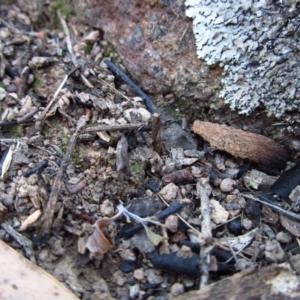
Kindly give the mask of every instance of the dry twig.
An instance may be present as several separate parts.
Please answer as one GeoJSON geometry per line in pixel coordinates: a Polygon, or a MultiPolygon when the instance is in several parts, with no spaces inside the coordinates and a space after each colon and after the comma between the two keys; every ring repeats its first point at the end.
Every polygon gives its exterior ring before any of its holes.
{"type": "Polygon", "coordinates": [[[70,33],[67,25],[65,21],[62,17],[60,12],[58,9],[57,13],[60,19],[60,21],[62,25],[64,32],[66,36],[66,40],[68,51],[71,57],[72,62],[75,67],[78,67],[78,63],[75,55],[73,51],[70,35],[70,33]]]}
{"type": "Polygon", "coordinates": [[[57,89],[53,97],[50,102],[49,102],[47,106],[38,118],[36,124],[37,129],[40,130],[41,124],[50,108],[56,99],[61,90],[68,79],[79,67],[77,67],[72,70],[66,75],[57,89]]]}
{"type": "Polygon", "coordinates": [[[210,211],[209,205],[208,188],[208,180],[203,178],[197,182],[197,193],[200,199],[201,203],[201,216],[202,220],[201,225],[201,233],[198,238],[201,246],[200,249],[200,261],[199,259],[201,274],[200,289],[207,285],[209,280],[209,274],[210,252],[213,247],[212,244],[212,234],[211,230],[210,211]]]}
{"type": "Polygon", "coordinates": [[[62,161],[61,166],[56,175],[52,188],[49,200],[44,214],[44,219],[43,217],[44,222],[42,226],[42,232],[48,232],[51,226],[53,221],[53,217],[55,208],[62,183],[62,178],[64,174],[69,163],[69,161],[75,146],[77,138],[81,129],[85,126],[88,120],[88,117],[84,115],[79,119],[77,127],[75,132],[70,139],[68,147],[62,161]]]}
{"type": "Polygon", "coordinates": [[[159,154],[160,154],[162,149],[161,134],[161,119],[159,114],[158,113],[154,113],[153,115],[152,122],[152,137],[154,150],[159,154]]]}
{"type": "Polygon", "coordinates": [[[101,125],[93,127],[89,127],[84,129],[83,133],[91,132],[106,131],[118,131],[132,129],[138,129],[144,126],[146,124],[142,123],[137,123],[135,124],[114,125],[101,125]]]}
{"type": "MultiPolygon", "coordinates": [[[[72,45],[71,41],[70,32],[67,25],[65,21],[62,17],[60,13],[60,11],[57,12],[60,19],[60,21],[63,27],[64,32],[66,36],[66,40],[68,51],[70,55],[74,66],[77,68],[79,67],[75,54],[74,54],[72,45]]],[[[87,87],[92,88],[94,87],[82,73],[80,73],[80,76],[84,83],[87,87]]]]}
{"type": "MultiPolygon", "coordinates": [[[[185,224],[196,234],[200,234],[200,233],[196,228],[191,225],[186,221],[177,213],[176,212],[176,216],[185,224]]],[[[170,206],[163,198],[159,193],[157,194],[158,196],[164,204],[168,207],[170,206]]]]}
{"type": "Polygon", "coordinates": [[[248,199],[250,199],[261,203],[271,207],[283,214],[284,214],[290,217],[299,221],[300,221],[300,217],[299,215],[294,213],[290,211],[285,210],[278,206],[261,200],[257,198],[249,196],[249,195],[241,193],[242,196],[248,199]]]}

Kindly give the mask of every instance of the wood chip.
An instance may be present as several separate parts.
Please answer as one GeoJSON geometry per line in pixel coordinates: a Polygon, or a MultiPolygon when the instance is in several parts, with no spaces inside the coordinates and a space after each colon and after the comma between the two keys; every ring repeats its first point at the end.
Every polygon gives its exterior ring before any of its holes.
{"type": "Polygon", "coordinates": [[[211,144],[210,145],[227,152],[236,157],[250,160],[270,168],[283,168],[285,165],[288,158],[287,151],[279,144],[273,140],[258,134],[252,133],[226,126],[208,122],[202,122],[197,120],[193,123],[192,130],[198,134],[211,144]]]}

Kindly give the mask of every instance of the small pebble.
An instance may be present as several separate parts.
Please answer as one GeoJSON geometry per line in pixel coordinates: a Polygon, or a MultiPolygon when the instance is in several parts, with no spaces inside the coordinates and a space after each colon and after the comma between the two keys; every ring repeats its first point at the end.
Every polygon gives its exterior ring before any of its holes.
{"type": "Polygon", "coordinates": [[[227,227],[228,225],[228,231],[236,236],[240,235],[242,232],[242,225],[241,220],[240,218],[236,218],[232,220],[228,223],[227,227]]]}
{"type": "Polygon", "coordinates": [[[289,196],[289,199],[294,202],[296,202],[300,200],[300,185],[299,185],[295,187],[292,191],[289,196]]]}
{"type": "Polygon", "coordinates": [[[134,278],[138,280],[138,281],[142,281],[144,278],[144,273],[143,269],[136,269],[133,274],[134,278]]]}
{"type": "Polygon", "coordinates": [[[290,243],[292,238],[291,237],[288,233],[284,232],[279,232],[278,234],[277,232],[276,239],[277,241],[281,243],[287,244],[290,243]]]}
{"type": "Polygon", "coordinates": [[[160,181],[158,179],[152,178],[147,181],[147,183],[143,186],[147,189],[149,189],[154,193],[158,193],[160,186],[160,181]]]}
{"type": "Polygon", "coordinates": [[[171,215],[167,217],[165,223],[166,228],[172,232],[177,232],[178,228],[178,217],[175,215],[171,215]]]}
{"type": "Polygon", "coordinates": [[[183,281],[184,286],[188,288],[192,287],[194,284],[194,279],[192,277],[184,276],[182,281],[183,281]]]}
{"type": "Polygon", "coordinates": [[[132,246],[138,248],[139,251],[143,253],[149,253],[155,250],[155,246],[150,242],[145,232],[143,231],[140,232],[136,234],[131,238],[132,246]]]}
{"type": "Polygon", "coordinates": [[[163,278],[160,274],[160,270],[148,269],[145,273],[147,280],[150,284],[159,284],[163,282],[163,278]]]}
{"type": "Polygon", "coordinates": [[[124,273],[129,273],[133,271],[135,267],[135,265],[132,261],[128,260],[122,260],[119,266],[119,269],[124,273]]]}
{"type": "Polygon", "coordinates": [[[223,179],[220,185],[220,188],[222,192],[227,193],[228,193],[234,190],[234,185],[236,185],[236,181],[230,178],[227,178],[223,179]]]}
{"type": "Polygon", "coordinates": [[[119,286],[123,286],[125,282],[125,278],[122,272],[118,270],[119,271],[114,272],[113,275],[114,283],[115,283],[119,286]]]}
{"type": "Polygon", "coordinates": [[[242,225],[245,230],[250,230],[253,226],[253,222],[249,219],[243,219],[242,221],[242,225]]]}
{"type": "Polygon", "coordinates": [[[181,284],[179,283],[175,283],[172,285],[170,290],[172,295],[175,296],[182,294],[184,291],[184,286],[181,284]]]}
{"type": "Polygon", "coordinates": [[[129,293],[130,299],[136,299],[139,293],[140,289],[139,284],[134,284],[136,285],[129,285],[129,293]]]}
{"type": "Polygon", "coordinates": [[[161,189],[160,194],[164,199],[165,201],[169,202],[174,199],[176,199],[177,194],[179,189],[174,183],[170,183],[161,189]]]}

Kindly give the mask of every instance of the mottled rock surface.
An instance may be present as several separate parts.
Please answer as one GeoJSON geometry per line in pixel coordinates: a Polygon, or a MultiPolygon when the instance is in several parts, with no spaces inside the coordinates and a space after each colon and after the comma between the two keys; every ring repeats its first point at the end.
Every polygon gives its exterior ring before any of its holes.
{"type": "MultiPolygon", "coordinates": [[[[295,6],[285,5],[286,1],[260,1],[246,11],[241,0],[233,6],[241,17],[242,38],[246,35],[244,28],[245,24],[251,23],[250,29],[254,32],[264,32],[258,39],[265,37],[268,32],[271,36],[259,42],[262,48],[256,48],[252,54],[240,64],[238,59],[251,48],[236,45],[232,52],[236,54],[233,60],[229,60],[229,55],[220,40],[216,37],[214,44],[218,41],[223,48],[221,57],[211,62],[207,55],[202,57],[207,61],[198,59],[192,20],[185,15],[188,1],[180,0],[169,1],[161,0],[155,2],[148,0],[141,2],[135,1],[69,0],[76,13],[77,20],[91,25],[102,30],[104,39],[108,41],[119,56],[130,76],[155,100],[157,105],[173,117],[186,116],[190,122],[196,119],[231,125],[249,131],[262,134],[283,142],[297,153],[297,145],[300,139],[299,111],[294,107],[298,102],[297,79],[298,62],[293,65],[294,58],[297,58],[297,50],[298,15],[291,11],[295,6]],[[262,67],[269,63],[267,75],[271,85],[264,85],[262,67]],[[274,119],[265,117],[269,110],[270,115],[282,116],[279,126],[272,126],[274,119]],[[266,20],[265,27],[256,24],[253,14],[261,13],[260,22],[266,20]],[[247,113],[254,110],[249,116],[239,116],[240,111],[247,113]],[[258,7],[269,4],[266,11],[258,7]],[[227,58],[222,61],[224,50],[227,58]],[[289,84],[283,78],[291,78],[289,84]],[[286,45],[282,46],[282,41],[287,41],[286,45]],[[251,69],[238,69],[242,66],[251,69]],[[250,83],[249,94],[246,88],[250,83]],[[237,70],[234,77],[232,70],[237,70]],[[224,99],[229,104],[224,106],[224,99]],[[251,22],[246,18],[252,16],[251,22]],[[280,86],[272,87],[279,82],[280,86]],[[286,49],[293,49],[289,53],[286,49]],[[265,100],[265,107],[261,105],[265,100]],[[277,72],[278,68],[283,71],[277,72]],[[219,66],[223,65],[224,70],[219,66]],[[276,99],[272,98],[273,93],[276,99]]],[[[51,19],[51,11],[45,0],[18,0],[34,22],[45,24],[45,16],[51,19]]],[[[189,5],[203,5],[204,1],[196,0],[189,5]]],[[[225,24],[234,31],[239,25],[225,24]]],[[[242,39],[239,43],[245,46],[249,42],[242,39]]],[[[212,55],[217,56],[219,49],[213,49],[212,55]]],[[[207,24],[211,30],[215,30],[215,25],[207,24]]],[[[210,3],[209,8],[216,9],[210,3]]],[[[195,15],[200,11],[194,10],[195,15]]]]}
{"type": "Polygon", "coordinates": [[[148,93],[155,94],[161,93],[166,94],[171,93],[178,99],[191,99],[197,102],[206,102],[216,100],[214,96],[215,90],[220,84],[220,75],[222,70],[218,68],[211,69],[196,57],[195,39],[193,34],[191,21],[185,15],[184,0],[154,2],[150,0],[143,1],[142,5],[137,1],[116,1],[90,0],[90,6],[86,12],[90,17],[90,23],[104,31],[105,38],[109,41],[120,56],[126,68],[131,75],[148,93]]]}

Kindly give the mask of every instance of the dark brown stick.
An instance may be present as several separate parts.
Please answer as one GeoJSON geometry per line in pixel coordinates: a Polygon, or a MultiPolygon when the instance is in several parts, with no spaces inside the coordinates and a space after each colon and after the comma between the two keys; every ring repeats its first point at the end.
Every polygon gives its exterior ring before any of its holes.
{"type": "Polygon", "coordinates": [[[154,113],[153,115],[152,122],[152,137],[154,150],[159,154],[160,154],[162,149],[161,136],[161,121],[160,116],[158,113],[154,113]]]}

